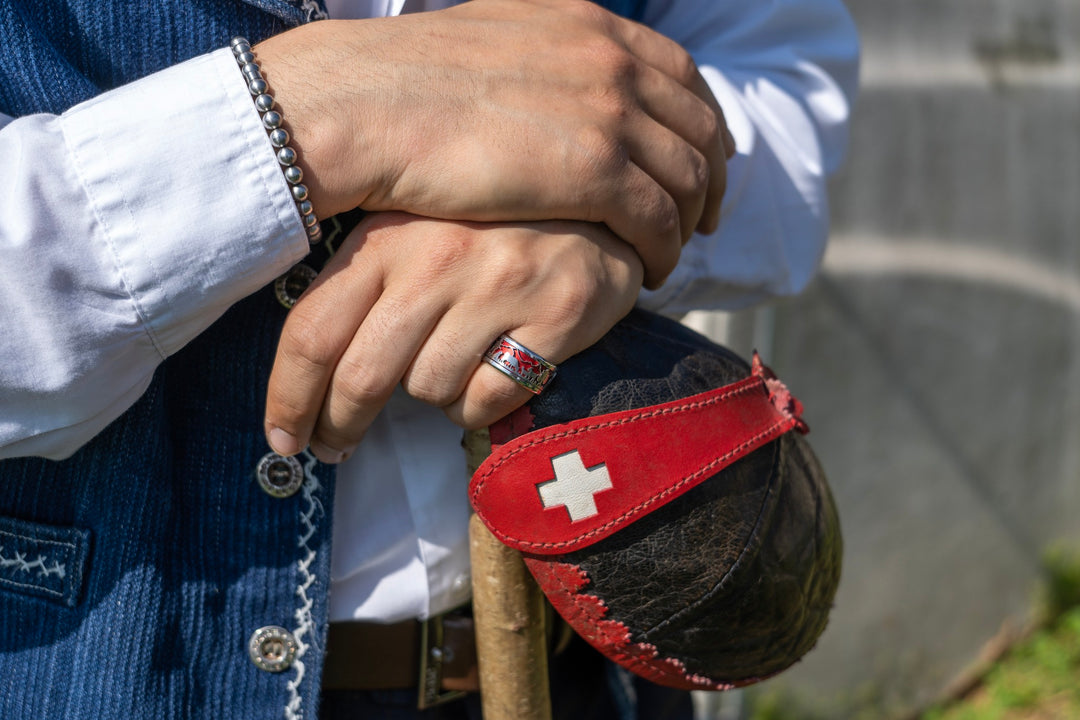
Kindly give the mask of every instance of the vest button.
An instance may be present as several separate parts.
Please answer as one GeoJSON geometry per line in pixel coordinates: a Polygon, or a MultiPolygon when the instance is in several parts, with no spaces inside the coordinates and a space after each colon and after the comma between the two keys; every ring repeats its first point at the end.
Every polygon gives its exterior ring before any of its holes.
{"type": "Polygon", "coordinates": [[[275,280],[274,287],[275,295],[280,304],[287,309],[291,309],[317,276],[317,272],[309,266],[300,262],[275,280]]]}
{"type": "Polygon", "coordinates": [[[297,642],[292,633],[279,626],[266,626],[255,631],[249,640],[249,657],[258,668],[265,671],[277,673],[288,669],[294,661],[297,649],[297,642]]]}
{"type": "Polygon", "coordinates": [[[259,460],[256,470],[256,477],[261,489],[269,495],[276,498],[287,498],[295,494],[303,484],[304,472],[300,462],[294,457],[286,457],[270,452],[259,460]]]}

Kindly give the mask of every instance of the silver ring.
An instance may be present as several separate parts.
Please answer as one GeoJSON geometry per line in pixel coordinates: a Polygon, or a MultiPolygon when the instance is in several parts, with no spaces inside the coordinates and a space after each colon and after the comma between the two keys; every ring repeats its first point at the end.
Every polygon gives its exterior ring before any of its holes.
{"type": "Polygon", "coordinates": [[[484,354],[484,360],[494,367],[507,375],[521,386],[535,394],[539,394],[556,374],[557,370],[556,366],[514,340],[507,335],[501,335],[484,354]]]}

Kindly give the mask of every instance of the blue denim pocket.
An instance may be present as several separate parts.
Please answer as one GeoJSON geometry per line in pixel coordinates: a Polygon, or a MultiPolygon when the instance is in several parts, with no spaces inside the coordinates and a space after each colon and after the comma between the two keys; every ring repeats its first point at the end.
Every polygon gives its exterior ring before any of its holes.
{"type": "Polygon", "coordinates": [[[0,516],[0,590],[41,597],[72,608],[78,603],[90,548],[90,532],[86,530],[50,526],[0,516]]]}

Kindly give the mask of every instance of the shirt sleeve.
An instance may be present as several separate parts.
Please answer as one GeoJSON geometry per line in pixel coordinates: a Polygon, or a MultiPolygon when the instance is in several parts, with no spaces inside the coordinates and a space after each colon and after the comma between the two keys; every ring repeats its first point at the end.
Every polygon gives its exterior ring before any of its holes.
{"type": "Polygon", "coordinates": [[[694,309],[735,309],[774,297],[797,293],[808,283],[820,264],[828,234],[827,175],[837,168],[846,150],[850,113],[857,86],[859,46],[855,25],[840,0],[764,0],[760,2],[731,2],[716,0],[649,0],[644,20],[650,27],[682,44],[693,56],[723,110],[737,145],[737,154],[727,165],[727,186],[718,230],[710,235],[695,234],[685,248],[679,265],[661,289],[641,293],[640,306],[678,314],[694,309]]]}
{"type": "Polygon", "coordinates": [[[192,60],[90,100],[61,115],[0,116],[0,156],[4,157],[9,191],[0,196],[0,339],[0,458],[32,454],[58,459],[68,456],[129,407],[145,391],[158,364],[204,330],[232,304],[266,284],[305,255],[309,247],[296,207],[230,50],[225,49],[192,60]]]}

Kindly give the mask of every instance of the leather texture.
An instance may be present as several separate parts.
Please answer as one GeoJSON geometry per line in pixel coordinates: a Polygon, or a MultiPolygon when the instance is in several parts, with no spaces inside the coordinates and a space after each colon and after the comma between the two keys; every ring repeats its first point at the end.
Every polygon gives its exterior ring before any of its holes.
{"type": "Polygon", "coordinates": [[[583,419],[548,427],[498,447],[474,474],[470,486],[470,500],[480,518],[504,544],[519,550],[545,555],[571,552],[588,546],[619,531],[716,474],[720,470],[799,425],[800,420],[788,412],[786,404],[774,405],[764,376],[766,369],[756,362],[754,375],[710,392],[659,405],[583,419]]]}
{"type": "MultiPolygon", "coordinates": [[[[588,547],[558,555],[525,554],[526,562],[556,609],[588,641],[613,660],[654,681],[673,687],[719,689],[748,684],[778,673],[811,649],[824,629],[840,575],[842,543],[837,513],[822,469],[802,435],[788,432],[736,461],[678,497],[588,547]]],[[[671,320],[635,310],[594,347],[561,364],[558,379],[524,409],[492,429],[493,442],[504,443],[529,428],[541,431],[580,419],[664,404],[746,379],[751,368],[734,354],[671,320]]],[[[769,387],[774,403],[798,405],[774,380],[769,387]]]]}

